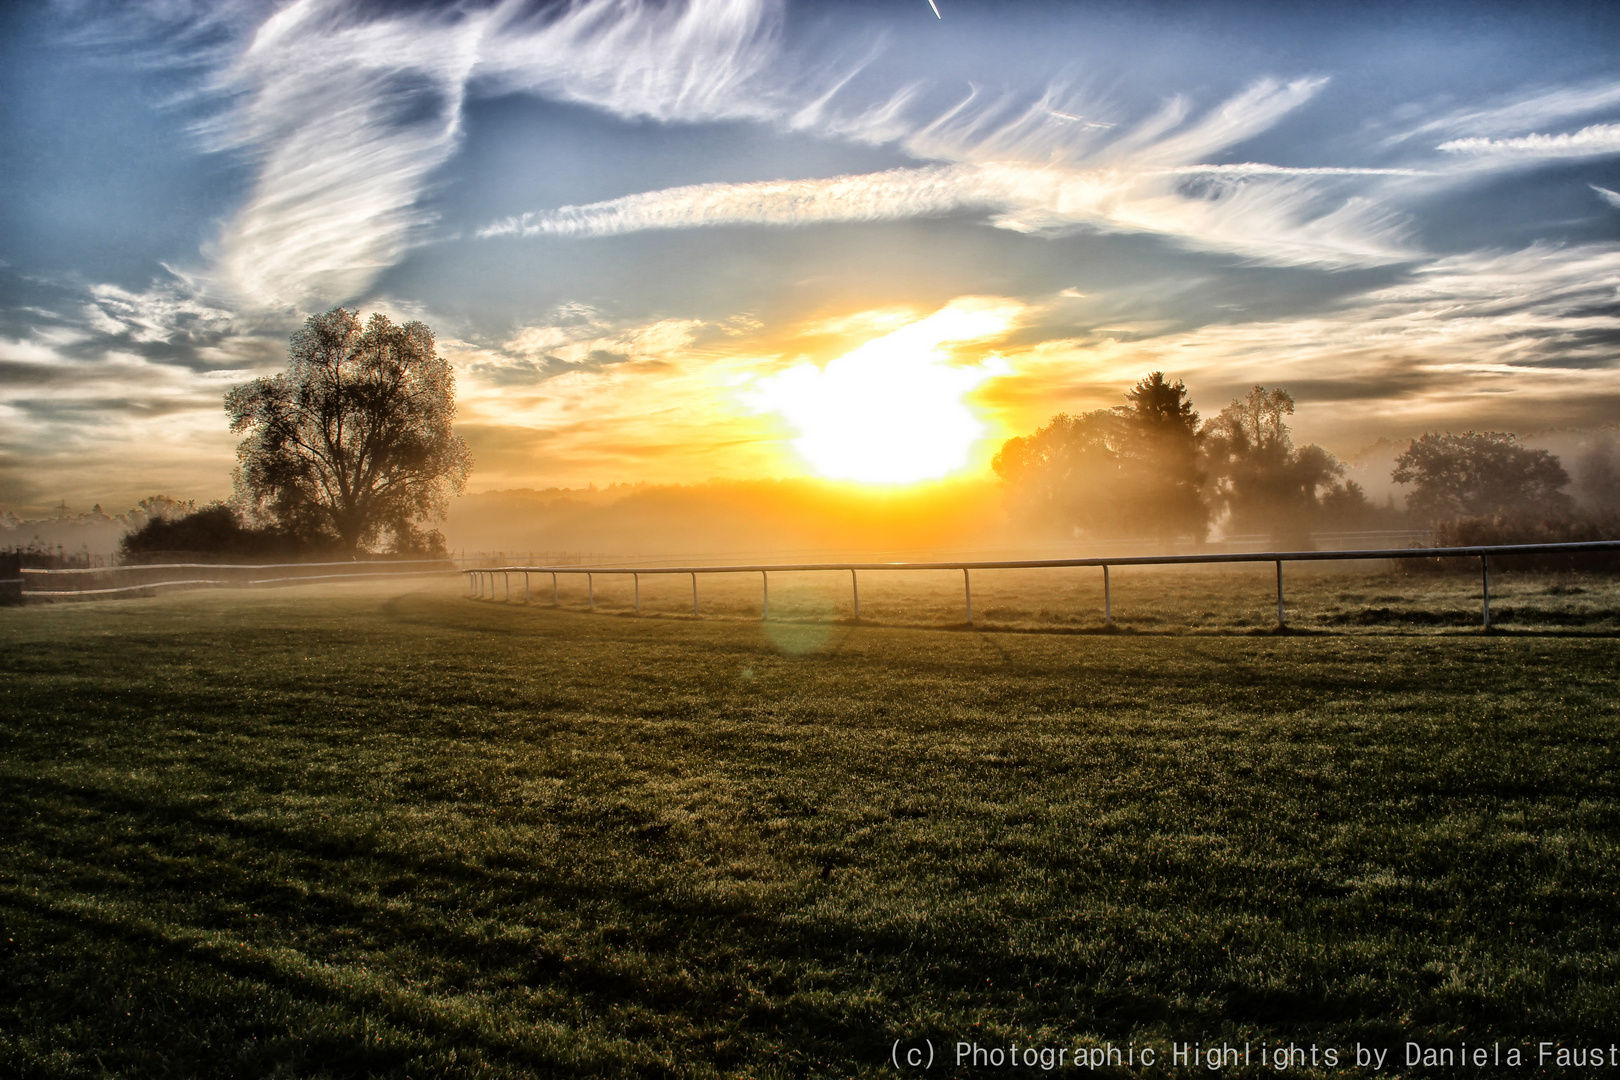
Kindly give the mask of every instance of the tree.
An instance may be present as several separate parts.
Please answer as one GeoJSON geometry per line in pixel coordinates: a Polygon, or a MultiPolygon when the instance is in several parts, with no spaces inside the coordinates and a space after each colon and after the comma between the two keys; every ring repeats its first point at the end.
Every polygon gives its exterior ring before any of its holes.
{"type": "Polygon", "coordinates": [[[1287,391],[1255,385],[1244,398],[1232,401],[1205,429],[1205,451],[1215,499],[1228,516],[1228,529],[1233,532],[1264,531],[1283,543],[1294,543],[1308,538],[1313,526],[1328,518],[1342,523],[1366,508],[1365,494],[1354,481],[1338,481],[1345,469],[1331,453],[1313,443],[1296,449],[1284,417],[1294,413],[1295,403],[1287,391]]]}
{"type": "Polygon", "coordinates": [[[251,514],[309,545],[331,545],[348,554],[382,545],[400,553],[443,547],[437,532],[420,533],[417,523],[442,518],[451,495],[461,492],[473,461],[464,442],[453,434],[454,380],[449,364],[435,354],[432,330],[418,321],[396,326],[377,313],[362,327],[358,313],[340,307],[312,317],[291,338],[287,371],[231,390],[224,399],[233,432],[248,432],[238,447],[237,498],[251,514]]]}
{"type": "Polygon", "coordinates": [[[1576,463],[1577,478],[1575,486],[1581,502],[1588,511],[1609,512],[1620,510],[1620,435],[1609,429],[1588,441],[1576,463]]]}
{"type": "Polygon", "coordinates": [[[1068,533],[1098,534],[1119,523],[1120,467],[1118,440],[1119,417],[1114,410],[1099,410],[1078,416],[1061,413],[1031,435],[1012,438],[1005,443],[992,460],[992,467],[1025,517],[1068,533]]]}
{"type": "Polygon", "coordinates": [[[1154,371],[1142,379],[1126,395],[1128,405],[1118,410],[1124,421],[1120,447],[1128,495],[1122,508],[1124,519],[1140,532],[1151,532],[1166,540],[1179,535],[1190,535],[1202,542],[1207,532],[1210,511],[1202,493],[1205,478],[1201,467],[1199,417],[1181,380],[1170,384],[1161,372],[1154,371]]]}
{"type": "Polygon", "coordinates": [[[1198,418],[1182,382],[1169,383],[1161,372],[1153,372],[1138,382],[1126,396],[1127,405],[1073,416],[1061,413],[1032,435],[1006,441],[991,465],[1026,514],[1064,530],[1098,536],[1155,535],[1165,540],[1188,533],[1202,540],[1209,516],[1201,492],[1203,478],[1199,469],[1198,418]]]}
{"type": "Polygon", "coordinates": [[[1467,431],[1461,435],[1425,433],[1398,458],[1392,476],[1394,482],[1414,485],[1407,507],[1419,517],[1430,520],[1521,512],[1562,515],[1573,509],[1570,497],[1561,490],[1569,484],[1569,477],[1557,457],[1547,451],[1521,446],[1513,433],[1467,431]]]}
{"type": "Polygon", "coordinates": [[[150,561],[153,557],[182,552],[188,555],[213,555],[250,556],[280,554],[288,548],[287,538],[273,528],[255,529],[244,526],[237,511],[229,505],[217,503],[182,514],[151,516],[140,526],[124,536],[119,543],[120,554],[131,561],[150,561]]]}

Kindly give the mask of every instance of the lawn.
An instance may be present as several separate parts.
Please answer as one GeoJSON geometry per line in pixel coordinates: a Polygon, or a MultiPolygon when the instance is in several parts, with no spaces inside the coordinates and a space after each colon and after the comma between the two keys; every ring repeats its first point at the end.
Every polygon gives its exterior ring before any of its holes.
{"type": "MultiPolygon", "coordinates": [[[[1470,1068],[1468,1075],[1529,1075],[1542,1041],[1574,1050],[1620,1041],[1620,785],[1615,740],[1620,698],[1607,586],[1525,576],[1502,587],[1597,613],[1574,629],[1475,634],[1464,621],[1332,620],[1326,609],[1419,611],[1430,588],[1477,612],[1478,582],[1448,577],[1405,587],[1374,577],[1305,579],[1314,632],[1260,634],[1272,595],[1258,574],[1182,588],[1185,613],[1123,633],[1050,633],[680,618],[679,581],[646,600],[650,618],[468,600],[454,582],[192,593],[151,599],[0,610],[0,1072],[21,1077],[879,1075],[931,1041],[940,1059],[920,1076],[1041,1075],[1041,1068],[956,1067],[957,1045],[1066,1051],[1109,1045],[1156,1052],[1149,1076],[1169,1072],[1171,1043],[1249,1045],[1251,1057],[1220,1075],[1275,1075],[1260,1047],[1335,1048],[1295,1074],[1343,1073],[1358,1046],[1387,1051],[1383,1075],[1406,1074],[1405,1046],[1529,1053],[1527,1066],[1470,1068]],[[1253,606],[1251,626],[1198,619],[1253,606]]],[[[996,599],[988,582],[984,610],[1079,611],[1079,601],[996,599]]]]}

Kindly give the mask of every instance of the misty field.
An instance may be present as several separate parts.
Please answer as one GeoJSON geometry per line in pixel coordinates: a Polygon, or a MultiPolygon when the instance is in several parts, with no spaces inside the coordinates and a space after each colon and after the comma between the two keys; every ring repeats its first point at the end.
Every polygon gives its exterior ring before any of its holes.
{"type": "MultiPolygon", "coordinates": [[[[629,582],[599,583],[600,616],[585,615],[583,581],[529,605],[467,600],[456,581],[188,595],[0,610],[0,939],[0,1072],[17,1076],[850,1076],[895,1072],[890,1056],[932,1040],[944,1058],[924,1075],[993,1075],[953,1064],[953,1047],[1299,1043],[1333,1047],[1426,1045],[1620,1042],[1619,669],[1613,579],[1507,574],[1493,602],[1507,632],[1479,635],[1477,577],[1290,572],[1290,619],[1311,632],[1274,636],[1270,567],[1221,576],[1115,572],[1114,613],[1129,631],[1099,633],[1100,575],[974,581],[977,613],[1014,629],[1049,623],[1078,633],[1014,633],[746,619],[758,582],[703,583],[716,617],[693,621],[687,580],[643,581],[644,618],[628,617],[629,582]]],[[[959,622],[960,575],[862,582],[862,613],[882,622],[959,622]]],[[[840,617],[847,584],[772,581],[773,615],[840,617]]],[[[1277,1075],[1255,1063],[1219,1075],[1277,1075]]]]}
{"type": "MultiPolygon", "coordinates": [[[[1284,564],[1285,619],[1290,628],[1344,633],[1361,627],[1372,631],[1474,629],[1481,625],[1481,583],[1477,560],[1459,558],[1440,571],[1392,568],[1387,561],[1284,564]]],[[[1277,624],[1275,563],[1112,567],[1110,590],[1115,627],[1126,632],[1186,633],[1270,630],[1277,624]]],[[[1106,627],[1102,570],[1088,567],[972,571],[973,626],[986,629],[1099,631],[1106,627]]],[[[1492,624],[1503,629],[1540,630],[1559,628],[1604,633],[1620,633],[1620,579],[1612,575],[1497,572],[1490,583],[1492,624]]],[[[966,625],[966,595],[960,570],[860,571],[858,582],[861,621],[894,627],[944,627],[966,625]]],[[[772,620],[812,624],[853,620],[855,587],[847,570],[769,574],[769,592],[772,620]]],[[[698,576],[700,616],[757,620],[762,614],[765,590],[758,572],[698,576]]],[[[629,575],[597,573],[591,585],[579,574],[558,575],[556,605],[573,610],[594,610],[604,614],[635,614],[636,586],[629,575]]],[[[646,617],[691,617],[693,598],[688,574],[643,574],[640,579],[640,613],[646,617]]],[[[494,600],[526,602],[523,574],[496,575],[494,600]]],[[[534,573],[527,583],[528,603],[549,606],[554,602],[550,574],[534,573]]]]}

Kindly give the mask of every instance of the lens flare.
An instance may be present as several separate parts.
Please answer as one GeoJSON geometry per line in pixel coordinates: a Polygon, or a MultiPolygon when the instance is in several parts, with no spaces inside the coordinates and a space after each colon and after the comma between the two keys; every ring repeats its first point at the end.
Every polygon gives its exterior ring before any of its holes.
{"type": "Polygon", "coordinates": [[[939,478],[967,467],[974,443],[985,435],[985,426],[965,398],[970,391],[1000,371],[994,357],[973,365],[952,364],[945,346],[999,338],[1011,328],[1019,308],[1001,303],[959,300],[930,316],[868,342],[820,367],[805,362],[760,382],[752,398],[756,409],[777,412],[797,433],[792,446],[820,477],[878,484],[899,484],[939,478]]]}

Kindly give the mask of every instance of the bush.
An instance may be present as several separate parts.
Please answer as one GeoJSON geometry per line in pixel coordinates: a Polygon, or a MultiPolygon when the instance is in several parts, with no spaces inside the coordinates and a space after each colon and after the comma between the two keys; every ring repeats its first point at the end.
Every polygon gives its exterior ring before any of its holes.
{"type": "MultiPolygon", "coordinates": [[[[1535,514],[1506,512],[1488,516],[1449,519],[1438,522],[1432,527],[1430,546],[1453,547],[1568,543],[1620,539],[1620,514],[1607,513],[1550,517],[1535,514]]],[[[1492,568],[1505,570],[1620,571],[1620,551],[1594,553],[1498,556],[1491,558],[1492,568]]],[[[1473,560],[1446,559],[1429,561],[1405,560],[1416,569],[1420,566],[1442,569],[1476,570],[1473,560]]]]}
{"type": "Polygon", "coordinates": [[[120,559],[127,563],[166,561],[188,557],[206,561],[211,557],[288,557],[298,554],[308,554],[295,539],[276,529],[245,527],[236,511],[226,505],[216,503],[180,517],[154,517],[120,541],[120,559]]]}

